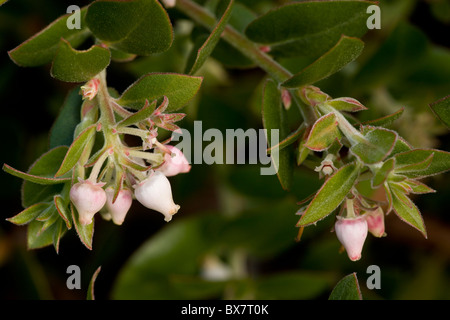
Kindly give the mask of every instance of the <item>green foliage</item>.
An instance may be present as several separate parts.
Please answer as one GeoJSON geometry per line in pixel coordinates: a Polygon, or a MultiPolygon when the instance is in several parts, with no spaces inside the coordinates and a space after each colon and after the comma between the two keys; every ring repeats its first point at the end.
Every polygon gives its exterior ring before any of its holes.
{"type": "Polygon", "coordinates": [[[53,60],[51,71],[51,75],[59,80],[69,82],[86,82],[88,81],[103,70],[109,65],[111,55],[109,50],[103,47],[96,45],[85,51],[78,51],[72,48],[70,44],[66,40],[62,39],[59,45],[58,50],[53,60]]]}
{"type": "Polygon", "coordinates": [[[155,73],[143,76],[128,88],[125,91],[118,100],[117,102],[122,105],[133,109],[138,110],[145,105],[145,100],[152,101],[166,96],[169,101],[168,111],[175,111],[186,105],[195,95],[199,89],[203,79],[202,77],[195,77],[186,75],[165,73],[155,73]]]}
{"type": "Polygon", "coordinates": [[[430,103],[430,107],[439,119],[449,128],[450,128],[450,96],[447,96],[431,104],[430,103]]]}
{"type": "Polygon", "coordinates": [[[362,296],[356,274],[357,273],[353,273],[340,280],[333,290],[330,296],[329,295],[329,300],[362,300],[362,296]]]}
{"type": "Polygon", "coordinates": [[[367,31],[366,21],[368,17],[366,10],[374,2],[366,1],[307,1],[291,3],[280,7],[269,12],[255,20],[247,27],[246,34],[252,41],[272,45],[272,52],[286,56],[291,56],[303,55],[316,57],[322,55],[337,43],[343,34],[350,37],[362,37],[367,31]]]}
{"type": "Polygon", "coordinates": [[[333,47],[312,64],[304,69],[282,84],[284,87],[291,88],[296,88],[308,84],[312,84],[327,77],[328,77],[337,72],[354,60],[360,55],[364,47],[364,43],[360,39],[342,36],[334,47],[333,47]]]}
{"type": "Polygon", "coordinates": [[[91,4],[88,9],[86,16],[86,23],[89,28],[96,37],[104,42],[109,46],[128,53],[140,55],[148,55],[165,51],[171,46],[173,39],[173,32],[169,17],[158,1],[154,0],[137,0],[122,2],[107,0],[98,0],[91,4]]]}

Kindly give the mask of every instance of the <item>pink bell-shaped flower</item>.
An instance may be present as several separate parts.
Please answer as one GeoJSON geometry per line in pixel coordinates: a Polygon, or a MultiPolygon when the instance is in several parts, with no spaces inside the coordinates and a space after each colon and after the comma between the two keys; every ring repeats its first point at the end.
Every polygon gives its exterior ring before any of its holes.
{"type": "Polygon", "coordinates": [[[191,166],[182,151],[175,147],[170,145],[165,146],[172,154],[167,153],[163,156],[165,161],[157,170],[163,173],[167,177],[174,176],[180,173],[185,173],[190,172],[191,166]]]}
{"type": "Polygon", "coordinates": [[[378,207],[376,210],[367,212],[364,216],[367,222],[369,232],[376,237],[382,237],[386,235],[385,232],[384,213],[381,207],[378,207]]]}
{"type": "Polygon", "coordinates": [[[360,216],[353,218],[344,218],[337,216],[338,219],[335,224],[335,230],[337,237],[347,252],[348,256],[352,261],[356,261],[360,259],[362,250],[368,231],[368,226],[367,222],[365,218],[360,216]]]}
{"type": "Polygon", "coordinates": [[[130,208],[132,204],[132,192],[128,189],[124,189],[120,190],[115,201],[113,202],[115,190],[111,187],[106,189],[107,200],[106,203],[106,208],[114,224],[118,225],[122,225],[127,213],[130,208]]]}
{"type": "Polygon", "coordinates": [[[162,172],[158,171],[154,171],[153,173],[150,173],[149,177],[136,185],[134,194],[137,200],[143,205],[148,208],[162,213],[165,217],[165,221],[169,222],[172,218],[172,216],[178,212],[180,206],[175,204],[172,198],[172,194],[170,182],[162,172]]]}
{"type": "Polygon", "coordinates": [[[70,198],[77,210],[79,215],[79,222],[83,225],[87,225],[91,223],[94,216],[106,203],[106,193],[102,187],[105,183],[94,183],[88,180],[79,180],[81,181],[73,185],[70,191],[70,198]]]}

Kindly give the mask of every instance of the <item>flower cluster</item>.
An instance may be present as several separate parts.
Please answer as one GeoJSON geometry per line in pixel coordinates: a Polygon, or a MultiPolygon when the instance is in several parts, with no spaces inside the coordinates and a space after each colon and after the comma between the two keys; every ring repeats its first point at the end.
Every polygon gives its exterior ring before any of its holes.
{"type": "MultiPolygon", "coordinates": [[[[177,213],[181,207],[173,202],[171,186],[167,177],[189,172],[191,167],[182,151],[175,147],[158,141],[158,127],[170,131],[176,131],[180,128],[173,123],[182,119],[185,114],[177,113],[166,114],[165,111],[169,103],[168,98],[164,97],[160,105],[156,108],[157,100],[150,103],[146,100],[145,104],[139,112],[133,113],[122,107],[110,97],[106,96],[112,108],[122,120],[117,122],[115,118],[109,122],[98,122],[96,128],[104,133],[105,143],[104,147],[98,151],[85,163],[78,163],[79,172],[84,173],[84,167],[93,166],[88,179],[84,179],[84,174],[78,175],[78,182],[71,187],[70,194],[70,199],[77,211],[79,223],[83,225],[91,224],[96,213],[100,212],[103,218],[121,226],[135,198],[145,207],[163,213],[165,222],[171,221],[173,215],[177,213]],[[122,138],[124,134],[133,135],[142,138],[142,145],[137,147],[129,147],[122,138]]],[[[95,78],[82,87],[83,98],[89,102],[97,96],[101,84],[99,79],[95,78]]]]}

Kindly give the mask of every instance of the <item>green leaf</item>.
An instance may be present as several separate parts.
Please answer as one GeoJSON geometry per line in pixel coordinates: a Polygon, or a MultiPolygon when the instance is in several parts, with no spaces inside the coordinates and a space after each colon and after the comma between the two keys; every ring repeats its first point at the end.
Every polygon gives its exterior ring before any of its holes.
{"type": "Polygon", "coordinates": [[[55,57],[52,64],[51,75],[59,80],[67,82],[84,82],[88,81],[98,74],[109,65],[111,58],[110,50],[99,45],[95,45],[88,49],[89,50],[80,51],[73,49],[70,44],[66,40],[62,39],[55,57]]]}
{"type": "Polygon", "coordinates": [[[404,174],[410,172],[426,170],[430,165],[433,161],[434,153],[431,153],[427,158],[420,162],[401,166],[396,166],[395,171],[395,173],[400,174],[404,174]]]}
{"type": "Polygon", "coordinates": [[[197,55],[192,57],[188,62],[186,70],[189,70],[189,74],[193,74],[197,72],[211,54],[219,41],[222,34],[226,27],[231,15],[234,2],[234,0],[227,0],[229,2],[227,7],[221,18],[209,36],[203,44],[198,48],[194,47],[193,52],[197,51],[197,55]]]}
{"type": "Polygon", "coordinates": [[[64,15],[53,22],[44,29],[14,49],[8,52],[11,59],[17,64],[21,66],[30,67],[42,65],[51,62],[57,51],[61,38],[65,39],[74,47],[76,47],[83,43],[90,34],[89,30],[85,27],[84,18],[86,12],[86,8],[81,8],[81,29],[69,29],[67,26],[67,19],[72,15],[70,14],[64,15]]]}
{"type": "Polygon", "coordinates": [[[308,148],[314,151],[321,151],[325,150],[333,144],[337,140],[339,140],[343,137],[338,128],[338,122],[334,113],[330,113],[323,116],[316,121],[313,126],[311,130],[305,145],[308,148]]]}
{"type": "Polygon", "coordinates": [[[64,234],[67,230],[67,229],[63,221],[64,220],[58,220],[55,224],[55,232],[54,230],[52,241],[53,239],[53,245],[55,249],[56,253],[59,253],[59,248],[60,240],[64,234]]]}
{"type": "Polygon", "coordinates": [[[165,51],[170,48],[173,40],[173,32],[169,17],[159,2],[155,0],[132,0],[128,1],[98,0],[91,4],[88,9],[86,16],[86,21],[87,25],[94,35],[108,45],[126,53],[141,55],[148,55],[165,51]]]}
{"type": "Polygon", "coordinates": [[[422,178],[433,175],[439,174],[450,170],[450,153],[445,151],[438,150],[432,149],[415,149],[413,150],[400,153],[395,155],[396,161],[396,168],[406,167],[412,169],[412,171],[403,172],[402,174],[410,178],[422,178]],[[432,161],[428,166],[428,161],[432,155],[432,161]],[[414,170],[414,166],[408,167],[412,165],[417,165],[417,170],[414,170]]]}
{"type": "Polygon", "coordinates": [[[450,95],[449,95],[429,105],[431,109],[432,109],[434,113],[447,127],[448,128],[450,128],[450,95]]]}
{"type": "Polygon", "coordinates": [[[79,221],[79,217],[77,209],[75,208],[73,204],[70,204],[70,207],[72,216],[72,220],[74,224],[75,228],[76,231],[79,237],[81,242],[90,250],[92,250],[92,243],[94,231],[94,224],[95,222],[93,218],[93,222],[88,225],[82,225],[79,221]]]}
{"type": "Polygon", "coordinates": [[[94,273],[89,284],[87,295],[87,300],[95,300],[94,289],[94,285],[100,271],[101,271],[101,267],[98,267],[96,271],[94,273]]]}
{"type": "MultiPolygon", "coordinates": [[[[263,93],[263,105],[262,107],[263,123],[264,128],[267,134],[267,140],[270,147],[272,147],[272,130],[279,130],[279,138],[282,139],[286,138],[287,121],[284,108],[282,106],[281,95],[276,84],[273,80],[270,79],[266,81],[263,93]]],[[[291,148],[288,147],[280,150],[278,149],[272,150],[271,154],[272,164],[276,172],[283,189],[288,190],[290,189],[292,182],[293,168],[294,166],[291,148]]]]}
{"type": "Polygon", "coordinates": [[[142,108],[138,111],[126,118],[120,121],[117,125],[119,127],[126,127],[132,125],[134,125],[150,117],[153,112],[155,109],[157,101],[155,100],[151,103],[149,103],[142,108]]]}
{"type": "Polygon", "coordinates": [[[387,115],[378,119],[363,122],[362,124],[365,125],[384,127],[388,126],[393,123],[393,122],[399,118],[400,118],[404,111],[404,110],[403,106],[402,108],[395,112],[389,115],[387,115]]]}
{"type": "Polygon", "coordinates": [[[414,180],[407,179],[409,180],[405,180],[404,184],[405,184],[410,188],[410,192],[416,194],[421,194],[432,193],[436,192],[435,190],[429,187],[421,182],[414,180]]]}
{"type": "Polygon", "coordinates": [[[392,171],[394,168],[395,162],[395,158],[391,158],[387,160],[386,160],[381,167],[376,172],[371,182],[374,189],[382,185],[386,180],[388,176],[392,171]]]}
{"type": "Polygon", "coordinates": [[[60,216],[64,221],[66,225],[67,229],[71,229],[72,226],[70,214],[68,211],[68,205],[64,199],[59,195],[55,195],[54,199],[54,203],[57,210],[60,216]]]}
{"type": "Polygon", "coordinates": [[[393,149],[391,152],[390,156],[393,156],[399,153],[410,151],[413,149],[411,145],[403,138],[400,136],[398,136],[398,137],[395,144],[393,149]]]}
{"type": "Polygon", "coordinates": [[[55,178],[45,177],[34,175],[20,171],[14,168],[13,168],[6,164],[4,164],[2,169],[6,172],[10,173],[10,174],[20,178],[27,181],[42,185],[47,185],[64,183],[71,180],[71,178],[55,178]]]}
{"type": "Polygon", "coordinates": [[[187,104],[197,93],[200,88],[203,79],[204,78],[172,73],[152,73],[143,76],[125,90],[121,97],[117,101],[120,105],[137,110],[141,109],[145,104],[145,100],[152,101],[157,99],[161,99],[165,95],[169,100],[169,106],[166,110],[168,112],[178,110],[187,104]]]}
{"type": "Polygon", "coordinates": [[[342,97],[344,98],[338,98],[330,100],[329,100],[325,103],[329,105],[339,111],[351,112],[355,112],[365,110],[367,110],[367,108],[354,98],[342,97]]]}
{"type": "Polygon", "coordinates": [[[319,190],[303,214],[300,220],[298,221],[297,226],[306,226],[315,223],[324,218],[334,211],[343,201],[354,185],[359,175],[359,168],[355,163],[351,163],[337,170],[333,175],[329,177],[319,190]]]}
{"type": "Polygon", "coordinates": [[[362,161],[367,164],[373,164],[382,161],[390,154],[394,147],[395,143],[397,139],[397,134],[393,131],[386,129],[377,127],[377,128],[362,129],[367,131],[364,135],[365,140],[359,142],[351,147],[350,151],[358,157],[362,161]]]}
{"type": "Polygon", "coordinates": [[[28,249],[35,249],[44,247],[53,244],[53,236],[56,231],[57,233],[57,224],[54,224],[48,228],[42,230],[43,226],[44,226],[44,222],[36,221],[36,220],[29,223],[27,229],[27,245],[28,249]]]}
{"type": "Polygon", "coordinates": [[[333,47],[313,63],[283,83],[282,86],[289,88],[294,88],[309,84],[311,84],[328,77],[339,71],[349,63],[356,59],[362,52],[364,47],[364,43],[360,39],[342,36],[335,46],[333,47]]]}
{"type": "Polygon", "coordinates": [[[422,216],[419,210],[409,197],[406,196],[400,187],[398,187],[394,184],[388,184],[391,191],[392,199],[392,203],[393,209],[396,214],[400,219],[418,230],[427,238],[427,234],[422,216]]]}
{"type": "Polygon", "coordinates": [[[329,300],[362,300],[362,296],[357,278],[356,273],[351,273],[353,274],[348,275],[339,281],[333,290],[330,295],[329,300]]]}
{"type": "Polygon", "coordinates": [[[271,53],[287,56],[294,56],[303,55],[316,57],[323,54],[336,44],[343,34],[352,37],[362,37],[368,30],[365,22],[369,16],[366,12],[368,6],[375,3],[368,1],[306,1],[291,3],[277,8],[268,12],[251,23],[246,30],[247,37],[255,42],[272,45],[271,53]]]}
{"type": "Polygon", "coordinates": [[[76,88],[69,92],[68,96],[64,102],[62,107],[57,118],[52,127],[50,132],[49,141],[50,148],[64,145],[69,147],[73,141],[74,135],[74,131],[76,127],[80,121],[80,107],[82,103],[82,98],[79,92],[80,88],[76,86],[76,88]]]}
{"type": "Polygon", "coordinates": [[[94,124],[87,128],[82,132],[80,134],[73,142],[68,151],[61,165],[55,175],[56,178],[63,175],[70,171],[73,168],[80,158],[83,152],[85,147],[94,136],[96,131],[96,125],[94,124]]]}
{"type": "Polygon", "coordinates": [[[48,208],[49,204],[47,203],[38,203],[29,207],[18,214],[10,218],[6,219],[8,221],[17,225],[24,225],[29,223],[39,216],[44,210],[48,208]]]}

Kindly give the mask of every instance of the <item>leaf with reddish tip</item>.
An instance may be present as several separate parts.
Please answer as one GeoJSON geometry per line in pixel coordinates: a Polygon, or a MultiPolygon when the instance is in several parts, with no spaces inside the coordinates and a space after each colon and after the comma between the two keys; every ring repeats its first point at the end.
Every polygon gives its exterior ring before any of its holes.
{"type": "Polygon", "coordinates": [[[335,113],[330,113],[323,116],[316,121],[313,126],[310,132],[307,140],[305,146],[310,149],[314,151],[321,151],[325,150],[333,144],[337,140],[339,140],[343,137],[338,127],[338,122],[335,113]]]}
{"type": "Polygon", "coordinates": [[[327,101],[326,103],[335,109],[341,111],[351,112],[355,112],[365,110],[367,110],[367,108],[357,100],[353,98],[345,97],[341,97],[343,98],[338,98],[327,101]]]}
{"type": "Polygon", "coordinates": [[[410,192],[416,194],[421,194],[432,193],[436,192],[436,191],[423,183],[416,180],[407,179],[404,183],[405,184],[410,188],[410,192]]]}
{"type": "Polygon", "coordinates": [[[37,218],[43,211],[49,207],[49,203],[38,203],[33,205],[22,211],[16,215],[10,218],[5,219],[13,224],[20,225],[24,225],[29,223],[37,218]]]}
{"type": "Polygon", "coordinates": [[[66,154],[66,155],[60,167],[56,173],[54,177],[58,177],[63,175],[70,171],[73,168],[80,158],[86,146],[89,142],[94,136],[96,131],[96,124],[93,124],[85,129],[73,142],[66,154]]]}
{"type": "Polygon", "coordinates": [[[296,226],[306,226],[315,223],[320,220],[323,219],[331,213],[342,203],[353,187],[359,175],[359,167],[356,163],[351,163],[341,168],[328,178],[316,194],[314,198],[308,206],[301,218],[298,222],[296,226]]]}
{"type": "Polygon", "coordinates": [[[450,129],[450,95],[449,95],[429,105],[430,107],[433,111],[436,116],[450,129]]]}
{"type": "Polygon", "coordinates": [[[75,227],[75,229],[79,237],[81,242],[90,250],[92,250],[92,243],[94,231],[94,219],[91,221],[93,222],[88,225],[82,225],[79,221],[79,215],[77,210],[71,202],[70,206],[72,217],[73,222],[75,227]]]}
{"type": "Polygon", "coordinates": [[[64,221],[66,225],[67,229],[71,229],[72,225],[70,216],[67,205],[64,200],[60,195],[55,195],[54,199],[54,203],[57,210],[60,216],[64,221]]]}
{"type": "Polygon", "coordinates": [[[124,127],[136,124],[150,117],[151,115],[155,110],[156,105],[158,100],[154,100],[151,104],[150,102],[149,104],[147,99],[144,107],[128,117],[118,122],[117,127],[124,127]]]}
{"type": "Polygon", "coordinates": [[[20,171],[14,168],[13,168],[6,164],[4,164],[2,169],[6,172],[11,174],[24,180],[29,181],[36,184],[47,185],[64,183],[71,180],[71,178],[55,178],[45,177],[34,175],[20,171]]]}
{"type": "Polygon", "coordinates": [[[427,238],[427,234],[422,216],[419,210],[415,205],[400,189],[395,187],[395,185],[389,185],[390,190],[391,190],[393,210],[400,219],[413,227],[418,230],[427,238]]]}
{"type": "Polygon", "coordinates": [[[340,280],[333,290],[330,295],[329,300],[362,300],[362,296],[357,278],[356,273],[353,273],[340,280]]]}

